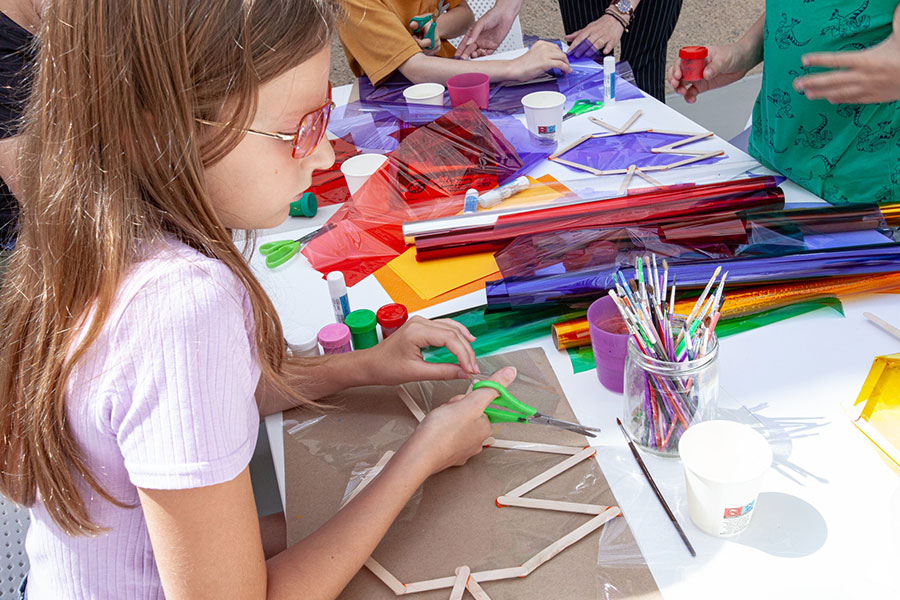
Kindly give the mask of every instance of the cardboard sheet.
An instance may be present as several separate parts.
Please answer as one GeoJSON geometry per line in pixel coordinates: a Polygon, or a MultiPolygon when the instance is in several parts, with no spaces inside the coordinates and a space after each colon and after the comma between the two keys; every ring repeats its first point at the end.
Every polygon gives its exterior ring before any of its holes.
{"type": "Polygon", "coordinates": [[[429,300],[477,280],[492,276],[499,276],[499,269],[492,252],[450,257],[420,263],[416,261],[416,249],[412,247],[389,263],[388,266],[414,290],[422,299],[429,300]]]}
{"type": "MultiPolygon", "coordinates": [[[[488,447],[462,467],[450,469],[430,478],[409,502],[372,556],[404,584],[453,575],[456,567],[468,565],[472,571],[519,566],[537,552],[591,519],[586,515],[495,505],[496,498],[567,458],[560,455],[488,447]]],[[[336,512],[343,498],[387,450],[396,450],[412,433],[417,423],[391,386],[355,389],[327,399],[344,410],[320,415],[295,409],[284,414],[285,481],[288,545],[302,540],[336,512]]],[[[627,515],[612,520],[523,578],[483,583],[482,587],[492,599],[623,598],[660,598],[659,591],[626,523],[627,515]]],[[[479,362],[484,373],[512,364],[518,367],[519,377],[509,391],[544,413],[570,420],[575,419],[542,349],[532,349],[487,357],[479,362]]],[[[617,504],[597,462],[589,458],[524,496],[605,505],[617,504]]],[[[496,438],[583,447],[587,443],[581,435],[537,425],[503,424],[493,427],[496,438]]],[[[425,411],[466,390],[468,381],[412,384],[406,387],[425,411]]],[[[364,567],[340,597],[346,599],[389,599],[395,594],[364,567]]],[[[427,600],[449,597],[450,589],[412,594],[411,598],[427,600]]]]}

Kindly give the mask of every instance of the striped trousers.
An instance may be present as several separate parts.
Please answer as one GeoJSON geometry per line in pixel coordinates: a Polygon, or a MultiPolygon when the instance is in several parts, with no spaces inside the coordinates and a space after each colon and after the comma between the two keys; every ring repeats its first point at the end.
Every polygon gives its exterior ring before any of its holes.
{"type": "MultiPolygon", "coordinates": [[[[624,34],[621,41],[621,59],[629,62],[633,70],[637,85],[645,92],[664,102],[665,88],[665,75],[667,44],[677,22],[682,6],[682,0],[641,0],[636,9],[630,31],[624,34]]],[[[566,35],[578,30],[601,17],[611,0],[558,0],[566,35]]]]}

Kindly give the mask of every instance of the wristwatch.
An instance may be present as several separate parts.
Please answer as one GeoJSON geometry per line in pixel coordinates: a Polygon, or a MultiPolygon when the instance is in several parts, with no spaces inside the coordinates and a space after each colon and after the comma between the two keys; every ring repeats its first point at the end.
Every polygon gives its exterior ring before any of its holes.
{"type": "Polygon", "coordinates": [[[628,15],[628,22],[630,23],[633,18],[634,14],[634,10],[630,0],[619,0],[611,3],[611,7],[613,7],[619,12],[624,15],[628,15]]]}

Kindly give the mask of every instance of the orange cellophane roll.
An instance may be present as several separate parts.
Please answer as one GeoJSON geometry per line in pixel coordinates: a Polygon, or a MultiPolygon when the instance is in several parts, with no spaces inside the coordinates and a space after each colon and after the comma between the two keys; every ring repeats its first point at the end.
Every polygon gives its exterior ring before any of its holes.
{"type": "MultiPolygon", "coordinates": [[[[817,298],[894,290],[900,289],[900,272],[875,275],[859,275],[807,280],[747,288],[739,288],[724,292],[720,319],[726,319],[745,316],[817,298]]],[[[589,326],[586,317],[574,320],[558,323],[553,326],[554,342],[559,350],[590,345],[589,326]]],[[[697,298],[676,300],[674,314],[689,314],[697,298]]]]}

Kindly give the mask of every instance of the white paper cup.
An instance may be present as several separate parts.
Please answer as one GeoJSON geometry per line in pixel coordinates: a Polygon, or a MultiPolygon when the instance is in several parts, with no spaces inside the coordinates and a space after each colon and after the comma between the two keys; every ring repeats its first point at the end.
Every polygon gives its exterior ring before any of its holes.
{"type": "Polygon", "coordinates": [[[532,92],[521,99],[524,108],[527,129],[537,137],[554,141],[558,140],[561,134],[566,97],[562,93],[549,91],[532,92]]]}
{"type": "Polygon", "coordinates": [[[727,537],[739,534],[748,527],[755,508],[764,475],[771,465],[773,457],[771,448],[764,437],[747,425],[729,421],[713,420],[699,423],[690,427],[682,436],[679,443],[679,454],[684,467],[687,489],[689,511],[691,518],[700,529],[714,536],[727,537]]]}
{"type": "Polygon", "coordinates": [[[351,196],[353,196],[371,175],[375,173],[387,159],[386,155],[371,153],[358,155],[346,160],[341,166],[341,170],[346,180],[351,196]]]}
{"type": "Polygon", "coordinates": [[[407,87],[403,93],[406,100],[407,104],[424,104],[442,106],[443,104],[444,86],[437,83],[422,83],[407,87]]]}

